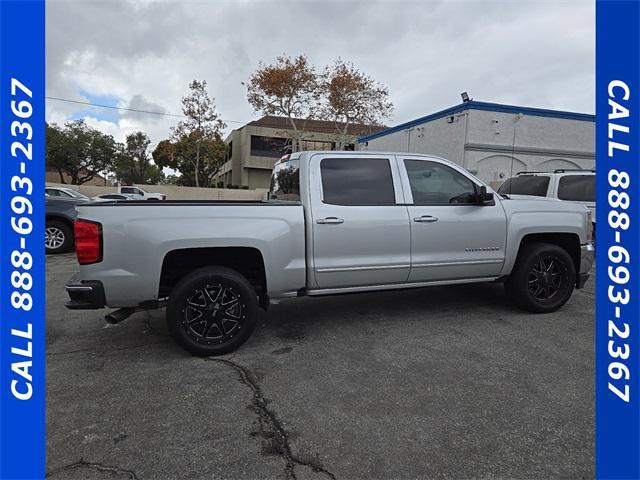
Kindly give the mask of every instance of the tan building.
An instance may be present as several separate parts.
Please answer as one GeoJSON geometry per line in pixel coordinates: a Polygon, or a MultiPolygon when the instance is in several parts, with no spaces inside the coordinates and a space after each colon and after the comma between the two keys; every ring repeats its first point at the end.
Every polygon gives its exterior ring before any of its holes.
{"type": "MultiPolygon", "coordinates": [[[[99,186],[108,186],[112,185],[112,181],[99,174],[94,174],[93,178],[85,183],[86,185],[99,186]]],[[[45,177],[45,181],[49,183],[61,183],[62,180],[58,171],[50,167],[46,167],[45,177]]],[[[72,178],[67,174],[63,172],[64,182],[67,184],[71,184],[72,178]]]]}
{"type": "MultiPolygon", "coordinates": [[[[269,188],[270,178],[274,163],[284,155],[291,152],[291,141],[293,129],[286,117],[266,116],[231,132],[225,140],[229,147],[229,158],[215,178],[215,183],[220,186],[248,187],[250,189],[269,188]]],[[[296,120],[296,125],[302,136],[302,141],[299,150],[335,150],[337,145],[344,144],[344,150],[353,150],[356,139],[359,135],[368,135],[386,128],[361,125],[353,125],[348,127],[348,137],[344,140],[337,132],[339,127],[334,122],[315,120],[296,120]]]]}

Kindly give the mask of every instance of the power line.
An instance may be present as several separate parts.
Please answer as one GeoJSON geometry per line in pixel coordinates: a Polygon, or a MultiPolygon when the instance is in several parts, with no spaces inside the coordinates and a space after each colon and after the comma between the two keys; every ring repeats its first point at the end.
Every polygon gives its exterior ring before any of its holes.
{"type": "MultiPolygon", "coordinates": [[[[57,97],[45,96],[46,99],[89,106],[117,110],[127,111],[139,113],[158,115],[163,116],[183,118],[188,118],[184,115],[180,114],[174,114],[163,112],[144,110],[121,107],[93,103],[91,102],[81,101],[57,97]]],[[[224,120],[225,123],[233,123],[244,124],[249,122],[229,120],[224,120]]]]}

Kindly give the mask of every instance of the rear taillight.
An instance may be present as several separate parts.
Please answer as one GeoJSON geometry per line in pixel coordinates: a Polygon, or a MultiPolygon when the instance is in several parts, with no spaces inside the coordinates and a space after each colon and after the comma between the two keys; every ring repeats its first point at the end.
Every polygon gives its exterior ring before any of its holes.
{"type": "Polygon", "coordinates": [[[83,265],[95,263],[102,261],[102,228],[100,223],[80,219],[75,221],[74,226],[74,230],[76,253],[79,264],[83,265]]]}

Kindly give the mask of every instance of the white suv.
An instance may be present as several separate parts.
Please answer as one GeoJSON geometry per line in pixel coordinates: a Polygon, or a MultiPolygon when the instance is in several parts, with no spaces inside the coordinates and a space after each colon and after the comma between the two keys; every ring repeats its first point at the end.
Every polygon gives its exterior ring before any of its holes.
{"type": "Polygon", "coordinates": [[[516,196],[520,195],[552,198],[585,205],[590,211],[594,228],[595,228],[596,204],[595,170],[582,170],[558,169],[553,172],[520,172],[514,177],[508,179],[498,188],[498,193],[510,196],[516,196]]]}

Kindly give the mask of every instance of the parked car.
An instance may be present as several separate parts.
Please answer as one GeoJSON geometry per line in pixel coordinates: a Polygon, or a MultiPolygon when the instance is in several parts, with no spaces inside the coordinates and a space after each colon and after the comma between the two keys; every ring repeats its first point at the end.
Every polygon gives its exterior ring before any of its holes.
{"type": "Polygon", "coordinates": [[[167,195],[159,193],[151,193],[139,187],[133,186],[118,186],[118,193],[127,195],[131,197],[136,200],[165,200],[167,195]]]}
{"type": "Polygon", "coordinates": [[[92,197],[91,200],[101,202],[110,201],[114,201],[118,200],[123,201],[134,200],[133,195],[117,194],[103,194],[96,196],[92,197]]]}
{"type": "Polygon", "coordinates": [[[74,244],[73,225],[76,218],[76,206],[90,203],[89,199],[85,199],[68,197],[57,197],[47,196],[45,199],[45,249],[47,254],[52,254],[65,253],[73,250],[74,244]]]}
{"type": "Polygon", "coordinates": [[[494,194],[481,181],[454,163],[436,157],[418,154],[332,151],[294,153],[275,164],[268,201],[178,201],[154,202],[138,201],[81,205],[76,223],[77,255],[81,271],[66,284],[70,309],[121,308],[105,317],[109,322],[119,322],[136,310],[160,307],[167,301],[166,317],[170,333],[181,346],[195,355],[218,355],[234,350],[249,338],[257,322],[257,309],[287,298],[478,282],[503,282],[509,298],[522,309],[538,313],[553,312],[568,301],[574,289],[585,286],[593,260],[593,247],[590,241],[590,212],[580,205],[542,199],[512,199],[494,194]]]}
{"type": "Polygon", "coordinates": [[[70,188],[62,187],[49,187],[45,187],[45,192],[46,196],[52,197],[67,198],[74,198],[78,199],[89,200],[89,197],[77,191],[70,188]]]}
{"type": "Polygon", "coordinates": [[[592,214],[593,228],[595,233],[596,211],[596,199],[595,170],[582,170],[558,169],[553,172],[520,172],[514,177],[507,179],[498,190],[499,194],[535,196],[549,198],[581,204],[588,208],[592,214]]]}

